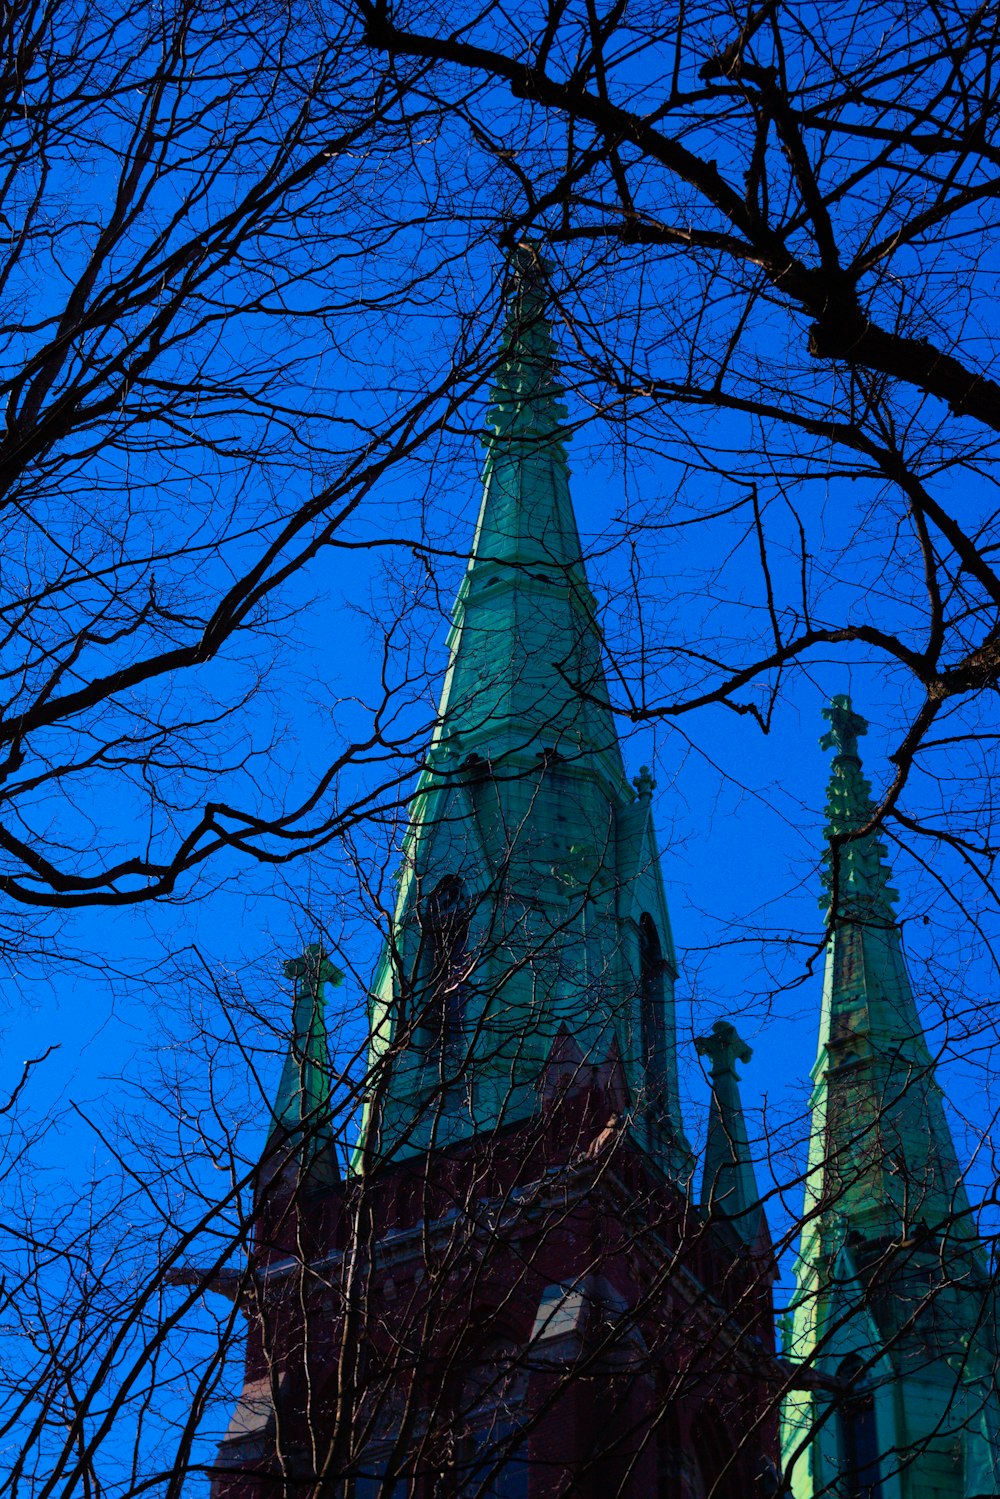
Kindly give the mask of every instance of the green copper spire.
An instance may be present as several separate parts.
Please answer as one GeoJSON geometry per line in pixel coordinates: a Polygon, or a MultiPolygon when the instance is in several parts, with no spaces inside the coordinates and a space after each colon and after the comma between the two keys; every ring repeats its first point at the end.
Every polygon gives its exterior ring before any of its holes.
{"type": "Polygon", "coordinates": [[[666,1164],[687,1160],[678,1107],[673,1009],[674,953],[651,815],[651,786],[637,797],[625,772],[607,690],[595,600],[589,591],[572,503],[546,266],[532,246],[521,246],[506,270],[506,316],[489,406],[482,500],[467,570],[456,601],[438,718],[406,835],[395,918],[373,989],[372,1076],[389,1069],[367,1106],[365,1148],[384,1155],[421,1150],[535,1114],[557,1038],[569,1039],[587,1070],[607,1066],[624,1074],[636,1134],[666,1164]]]}
{"type": "MultiPolygon", "coordinates": [[[[886,848],[875,832],[851,836],[871,822],[876,810],[869,781],[863,775],[857,739],[867,732],[867,722],[853,710],[849,697],[840,694],[822,711],[832,727],[820,740],[821,748],[835,750],[827,794],[823,883],[829,930],[819,1052],[813,1077],[826,1078],[831,1061],[838,1067],[866,1060],[874,1067],[907,1068],[906,1078],[931,1077],[932,1064],[906,969],[894,906],[898,893],[891,887],[886,848]]],[[[873,1197],[869,1192],[870,1181],[856,1183],[851,1192],[859,1198],[858,1211],[869,1215],[885,1213],[887,1226],[896,1211],[886,1196],[880,1168],[880,1187],[873,1197]]],[[[928,1142],[919,1128],[915,1141],[902,1142],[923,1151],[928,1142]]],[[[941,1130],[951,1141],[942,1115],[941,1130]]]]}
{"type": "Polygon", "coordinates": [[[284,974],[294,985],[292,1032],[273,1109],[267,1154],[293,1146],[301,1161],[311,1167],[329,1172],[335,1160],[330,1135],[330,1069],[325,1018],[325,985],[340,985],[344,975],[328,961],[321,943],[308,944],[301,957],[285,962],[284,974]]]}
{"type": "Polygon", "coordinates": [[[831,726],[820,745],[834,751],[828,797],[824,880],[828,933],[818,1055],[813,1071],[812,1126],[789,1355],[820,1375],[850,1384],[857,1397],[831,1413],[831,1388],[816,1381],[786,1401],[783,1442],[795,1499],[841,1492],[870,1494],[873,1499],[963,1499],[997,1493],[996,1329],[985,1265],[902,951],[884,845],[873,831],[851,839],[875,814],[870,785],[862,773],[857,739],[868,729],[846,696],[837,696],[823,712],[831,726]],[[862,1433],[878,1470],[878,1488],[859,1454],[862,1433]]]}

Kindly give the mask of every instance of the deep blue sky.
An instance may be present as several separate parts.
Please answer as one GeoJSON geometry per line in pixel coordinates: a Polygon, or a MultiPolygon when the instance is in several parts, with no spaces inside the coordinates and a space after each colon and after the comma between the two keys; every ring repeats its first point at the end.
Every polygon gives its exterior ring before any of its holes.
{"type": "MultiPolygon", "coordinates": [[[[825,659],[791,675],[768,737],[750,720],[714,706],[667,725],[622,730],[628,766],[651,762],[656,776],[655,811],[681,967],[680,1041],[690,1131],[699,1135],[707,1094],[689,1039],[721,1015],[732,1017],[756,1051],[744,1081],[748,1107],[784,1122],[801,1113],[815,1050],[822,973],[805,969],[822,934],[818,875],[828,757],[819,750],[823,702],[834,692],[849,690],[872,727],[862,745],[867,771],[879,790],[899,719],[899,691],[875,666],[825,659]]],[[[344,927],[353,974],[336,998],[356,1014],[379,941],[360,899],[350,908],[351,871],[335,845],[322,855],[280,870],[227,860],[201,880],[199,900],[161,907],[84,913],[64,923],[63,944],[103,953],[121,976],[113,983],[72,963],[22,987],[7,1005],[3,1082],[15,1081],[23,1058],[57,1042],[61,1049],[32,1078],[28,1098],[36,1111],[72,1100],[114,1110],[119,1074],[139,1076],[162,1036],[163,1013],[178,1001],[163,954],[196,945],[208,965],[262,993],[273,983],[273,1003],[283,1005],[279,960],[297,949],[311,922],[293,907],[300,900],[323,913],[334,935],[344,927]]],[[[358,604],[384,619],[396,600],[382,563],[400,566],[397,552],[328,554],[285,595],[296,616],[290,664],[298,704],[288,720],[302,774],[323,761],[334,727],[364,717],[353,698],[371,701],[377,691],[380,641],[358,604]]],[[[667,465],[624,472],[584,438],[572,449],[574,498],[586,548],[597,553],[590,575],[610,619],[631,609],[630,559],[612,517],[668,493],[678,474],[667,465]]],[[[428,516],[439,541],[463,552],[469,546],[478,502],[479,445],[470,441],[449,470],[448,492],[430,498],[428,516]]],[[[930,893],[904,855],[894,854],[901,899],[907,941],[917,965],[941,931],[921,921],[930,893]]],[[[406,633],[429,644],[429,684],[443,671],[446,619],[425,601],[406,621],[406,633]]],[[[661,565],[655,538],[639,542],[640,596],[655,602],[675,581],[661,565]]],[[[72,1172],[86,1172],[94,1141],[78,1123],[59,1138],[59,1161],[72,1172]]],[[[405,476],[386,488],[366,522],[376,533],[406,505],[405,476]]],[[[945,1056],[943,1078],[952,1101],[979,1117],[964,1069],[945,1056]]],[[[445,560],[438,576],[442,606],[450,606],[462,563],[445,560]]],[[[756,587],[756,566],[747,557],[746,589],[756,587]]],[[[370,856],[361,833],[356,850],[370,856]]]]}
{"type": "MultiPolygon", "coordinates": [[[[788,1182],[800,1168],[821,993],[819,878],[828,757],[819,750],[824,701],[848,690],[872,727],[861,748],[877,792],[885,782],[905,700],[898,682],[872,664],[845,658],[810,660],[788,677],[770,734],[721,707],[622,733],[627,766],[652,763],[657,784],[654,808],[681,967],[679,1037],[687,1124],[694,1143],[702,1137],[709,1094],[691,1040],[721,1016],[732,1018],[755,1052],[743,1085],[764,1186],[788,1182]]],[[[281,869],[228,859],[208,871],[176,904],[70,916],[58,934],[61,949],[101,954],[110,974],[69,961],[22,981],[8,999],[0,1089],[15,1083],[23,1058],[60,1047],[32,1077],[24,1099],[35,1119],[53,1113],[60,1123],[39,1149],[53,1182],[64,1176],[72,1189],[115,1171],[112,1157],[87,1120],[154,1141],[189,1094],[165,1094],[162,1076],[187,1079],[192,1099],[202,1098],[206,1046],[200,1026],[219,1034],[217,996],[228,997],[267,1092],[276,1082],[288,997],[280,962],[314,937],[318,915],[349,976],[332,1001],[356,1037],[379,941],[369,904],[358,891],[358,878],[377,866],[388,884],[394,859],[390,834],[361,827],[350,842],[281,869]]],[[[301,785],[378,696],[383,626],[398,615],[389,662],[401,666],[408,648],[416,679],[402,717],[412,728],[426,720],[444,668],[447,620],[478,510],[481,446],[474,435],[457,439],[438,465],[396,474],[356,520],[354,535],[429,535],[445,552],[432,581],[404,547],[328,553],[283,595],[291,621],[277,649],[282,765],[296,767],[301,785]]],[[[697,629],[699,580],[715,565],[720,531],[685,531],[681,552],[653,531],[629,540],[621,518],[656,509],[671,515],[674,489],[706,483],[644,453],[634,464],[613,456],[592,427],[571,443],[574,501],[613,652],[623,646],[628,678],[636,605],[670,631],[686,618],[697,629]]],[[[961,972],[960,994],[988,993],[993,980],[940,891],[901,853],[892,857],[918,993],[927,952],[942,952],[944,969],[961,972]]],[[[941,1081],[960,1116],[959,1158],[966,1158],[992,1107],[979,1055],[969,1046],[964,1020],[942,1028],[940,996],[930,994],[925,1008],[933,1046],[942,1048],[941,1081]]],[[[230,1039],[225,1056],[233,1119],[244,1121],[243,1148],[255,1149],[267,1120],[262,1106],[248,1118],[239,1057],[230,1039]]],[[[757,559],[734,532],[728,585],[753,615],[760,607],[757,559]]],[[[785,1233],[802,1197],[796,1185],[769,1212],[775,1232],[785,1233]]],[[[972,1189],[992,1179],[990,1152],[977,1158],[972,1189]]],[[[365,777],[347,774],[341,790],[345,798],[365,777]]],[[[657,666],[669,677],[669,634],[657,666]]],[[[841,501],[834,480],[825,500],[841,501]]]]}

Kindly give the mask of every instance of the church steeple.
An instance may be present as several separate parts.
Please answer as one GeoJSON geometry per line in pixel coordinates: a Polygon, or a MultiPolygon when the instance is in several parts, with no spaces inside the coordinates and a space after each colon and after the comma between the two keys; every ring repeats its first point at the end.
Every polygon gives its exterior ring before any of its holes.
{"type": "MultiPolygon", "coordinates": [[[[604,675],[602,639],[572,507],[548,286],[535,250],[523,245],[508,270],[506,321],[489,408],[483,496],[468,565],[454,609],[444,690],[403,844],[398,893],[371,995],[362,1128],[350,1179],[333,1191],[276,1196],[278,1210],[257,1230],[245,1389],[219,1456],[215,1499],[264,1499],[294,1484],[305,1492],[490,1493],[646,1499],[655,1494],[748,1495],[773,1491],[777,1448],[772,1396],[782,1373],[772,1357],[772,1262],[756,1252],[766,1242],[760,1216],[749,1243],[738,1236],[754,1221],[754,1188],[733,1074],[721,1049],[714,1069],[718,1125],[711,1145],[719,1186],[707,1215],[694,1205],[678,1100],[673,988],[676,966],[653,822],[655,783],[648,767],[627,779],[604,675]]],[[[295,1129],[311,1075],[293,1068],[282,1091],[295,1129]]]]}
{"type": "Polygon", "coordinates": [[[498,1126],[536,1111],[546,1063],[558,1036],[570,1036],[585,1065],[623,1067],[634,1129],[664,1162],[686,1159],[678,1106],[673,1008],[674,952],[647,795],[637,797],[625,773],[603,669],[603,646],[570,497],[564,407],[558,382],[546,267],[532,246],[521,245],[508,268],[507,313],[488,411],[483,495],[468,567],[457,598],[448,642],[449,661],[436,725],[406,836],[398,905],[374,988],[372,1037],[374,1070],[392,1069],[367,1113],[366,1140],[393,1154],[498,1126]]]}
{"type": "Polygon", "coordinates": [[[831,726],[820,745],[834,752],[828,794],[823,903],[828,929],[818,1055],[813,1071],[812,1122],[790,1354],[813,1371],[804,1390],[785,1403],[784,1447],[797,1499],[833,1491],[903,1499],[956,1499],[996,1493],[995,1318],[985,1265],[906,965],[885,846],[874,831],[861,832],[877,812],[861,763],[857,740],[868,728],[846,696],[836,696],[823,712],[831,726]],[[817,1372],[856,1391],[832,1420],[817,1372]],[[862,1424],[871,1450],[864,1460],[858,1455],[862,1424]]]}
{"type": "Polygon", "coordinates": [[[968,1220],[967,1203],[928,1048],[905,963],[885,845],[874,831],[853,836],[870,822],[876,810],[868,780],[863,775],[857,740],[869,727],[842,694],[823,711],[831,726],[820,747],[834,750],[828,791],[823,905],[829,918],[819,1052],[813,1074],[817,1090],[813,1105],[825,1122],[825,1178],[819,1198],[856,1227],[879,1227],[886,1232],[905,1231],[918,1218],[968,1220]],[[877,1086],[879,1099],[868,1098],[867,1126],[857,1110],[852,1068],[877,1086]]]}

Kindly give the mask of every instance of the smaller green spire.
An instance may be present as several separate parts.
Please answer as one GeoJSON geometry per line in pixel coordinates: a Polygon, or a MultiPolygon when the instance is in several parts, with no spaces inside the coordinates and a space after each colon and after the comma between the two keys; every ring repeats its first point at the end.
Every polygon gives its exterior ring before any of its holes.
{"type": "Polygon", "coordinates": [[[284,976],[294,983],[292,1034],[280,1081],[267,1145],[272,1148],[278,1141],[300,1145],[308,1164],[315,1163],[320,1155],[330,1155],[330,1073],[325,1016],[325,984],[336,986],[343,982],[343,974],[327,959],[322,943],[313,943],[306,946],[302,955],[284,963],[284,976]]]}
{"type": "Polygon", "coordinates": [[[830,914],[833,921],[853,920],[892,924],[896,921],[893,905],[898,893],[887,883],[892,876],[886,863],[887,849],[873,832],[856,839],[846,836],[868,823],[876,810],[869,781],[863,775],[857,739],[868,731],[868,722],[853,710],[850,697],[842,693],[831,698],[822,715],[830,722],[830,730],[820,738],[820,748],[834,750],[826,808],[827,822],[824,830],[827,844],[824,860],[822,905],[827,908],[836,895],[837,909],[830,914]]]}
{"type": "MultiPolygon", "coordinates": [[[[904,956],[884,848],[874,832],[845,837],[872,822],[876,808],[862,771],[857,742],[868,726],[841,694],[823,712],[831,727],[819,743],[834,753],[827,805],[826,899],[830,913],[807,1171],[788,1356],[809,1367],[812,1376],[840,1378],[846,1360],[861,1357],[871,1366],[869,1386],[883,1469],[867,1486],[892,1499],[962,1499],[996,1494],[997,1431],[995,1315],[991,1285],[904,956]]],[[[845,1492],[844,1442],[819,1383],[801,1381],[785,1401],[783,1445],[795,1499],[845,1492]]]]}

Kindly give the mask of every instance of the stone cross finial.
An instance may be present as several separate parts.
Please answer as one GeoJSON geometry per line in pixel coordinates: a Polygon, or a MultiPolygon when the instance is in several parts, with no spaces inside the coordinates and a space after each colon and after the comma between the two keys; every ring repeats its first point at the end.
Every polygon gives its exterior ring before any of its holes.
{"type": "Polygon", "coordinates": [[[857,739],[868,731],[868,722],[853,710],[849,695],[840,694],[831,698],[829,705],[822,710],[823,715],[831,724],[830,730],[820,738],[820,749],[834,749],[838,757],[859,758],[857,739]]]}
{"type": "Polygon", "coordinates": [[[634,778],[632,783],[640,800],[649,800],[655,787],[655,783],[648,765],[641,765],[638,777],[634,778]]]}
{"type": "Polygon", "coordinates": [[[720,1020],[714,1023],[710,1035],[695,1038],[695,1047],[699,1056],[708,1056],[710,1063],[710,1077],[715,1078],[729,1072],[736,1078],[735,1062],[748,1063],[752,1057],[752,1049],[739,1036],[734,1026],[729,1022],[720,1020]]]}
{"type": "Polygon", "coordinates": [[[328,961],[322,943],[313,943],[306,946],[301,956],[285,962],[283,969],[286,978],[297,983],[303,979],[309,991],[316,994],[325,982],[337,987],[343,980],[344,974],[328,961]]]}

